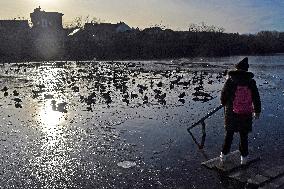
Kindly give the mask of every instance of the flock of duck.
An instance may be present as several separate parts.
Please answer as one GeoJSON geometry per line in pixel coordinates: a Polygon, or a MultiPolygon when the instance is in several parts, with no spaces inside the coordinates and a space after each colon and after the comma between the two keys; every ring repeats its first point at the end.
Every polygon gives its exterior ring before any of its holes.
{"type": "Polygon", "coordinates": [[[21,87],[3,86],[2,90],[4,99],[11,97],[16,108],[23,108],[23,98],[29,96],[40,101],[50,99],[52,108],[55,111],[66,113],[71,106],[68,102],[67,96],[77,99],[80,103],[85,104],[86,111],[91,111],[98,105],[104,105],[111,106],[124,105],[128,106],[135,105],[141,106],[147,104],[149,105],[154,104],[166,105],[169,101],[171,104],[180,103],[184,104],[188,101],[196,101],[207,102],[214,98],[207,86],[222,82],[226,74],[225,72],[192,71],[191,69],[173,69],[165,68],[158,70],[147,69],[147,65],[141,66],[141,63],[128,66],[128,63],[122,62],[103,62],[77,63],[73,62],[71,63],[26,63],[10,65],[8,69],[2,69],[2,74],[25,77],[25,86],[21,87]]]}

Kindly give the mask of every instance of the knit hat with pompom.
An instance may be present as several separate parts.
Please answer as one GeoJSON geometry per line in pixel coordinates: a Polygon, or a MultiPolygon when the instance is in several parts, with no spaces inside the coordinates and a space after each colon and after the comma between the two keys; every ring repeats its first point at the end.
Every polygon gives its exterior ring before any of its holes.
{"type": "Polygon", "coordinates": [[[241,70],[248,71],[249,66],[248,61],[248,57],[245,57],[245,58],[235,65],[236,69],[241,70]]]}

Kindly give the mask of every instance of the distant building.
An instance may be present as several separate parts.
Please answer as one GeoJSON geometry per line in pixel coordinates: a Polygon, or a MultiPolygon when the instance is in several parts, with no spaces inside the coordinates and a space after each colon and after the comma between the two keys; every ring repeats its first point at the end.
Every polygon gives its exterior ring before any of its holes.
{"type": "Polygon", "coordinates": [[[149,27],[151,28],[146,28],[142,31],[150,34],[158,34],[164,31],[163,30],[163,29],[159,27],[149,27]]]}
{"type": "Polygon", "coordinates": [[[123,32],[130,31],[133,29],[131,28],[126,24],[123,22],[121,22],[117,24],[116,32],[123,32]]]}
{"type": "Polygon", "coordinates": [[[34,53],[36,57],[40,57],[46,59],[53,59],[62,56],[64,52],[64,48],[67,34],[66,35],[66,31],[63,29],[62,20],[63,15],[62,13],[54,12],[48,12],[42,11],[40,7],[35,9],[34,8],[34,12],[30,14],[32,24],[31,33],[35,50],[34,49],[34,53]]]}
{"type": "Polygon", "coordinates": [[[28,42],[30,38],[29,37],[29,33],[30,29],[29,27],[28,20],[0,20],[0,57],[1,61],[17,60],[21,60],[27,58],[28,56],[27,49],[29,48],[29,44],[28,42]]]}
{"type": "Polygon", "coordinates": [[[86,23],[84,27],[85,31],[93,33],[113,33],[124,32],[132,30],[128,25],[123,22],[120,22],[116,24],[106,23],[86,23]]]}
{"type": "Polygon", "coordinates": [[[0,30],[3,31],[3,30],[6,31],[10,32],[21,31],[25,31],[29,29],[29,27],[28,20],[0,20],[0,30]]]}
{"type": "Polygon", "coordinates": [[[64,14],[56,12],[49,12],[41,11],[41,7],[34,9],[34,12],[30,14],[31,20],[31,21],[33,24],[33,28],[46,29],[52,29],[59,30],[63,29],[62,20],[62,18],[64,14]]]}
{"type": "Polygon", "coordinates": [[[91,39],[98,42],[101,41],[105,42],[112,38],[110,37],[113,36],[118,33],[122,33],[127,31],[131,31],[132,30],[128,25],[123,22],[121,22],[116,24],[106,23],[86,23],[84,26],[84,31],[87,35],[91,37],[90,39],[91,39]]]}

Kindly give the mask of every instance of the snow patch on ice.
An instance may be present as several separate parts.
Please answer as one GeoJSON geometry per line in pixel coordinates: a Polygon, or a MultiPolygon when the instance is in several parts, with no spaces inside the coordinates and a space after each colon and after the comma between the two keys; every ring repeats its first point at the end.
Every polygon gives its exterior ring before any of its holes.
{"type": "Polygon", "coordinates": [[[122,161],[124,162],[119,162],[117,165],[121,167],[126,168],[126,169],[129,168],[136,166],[136,163],[131,161],[122,161]]]}

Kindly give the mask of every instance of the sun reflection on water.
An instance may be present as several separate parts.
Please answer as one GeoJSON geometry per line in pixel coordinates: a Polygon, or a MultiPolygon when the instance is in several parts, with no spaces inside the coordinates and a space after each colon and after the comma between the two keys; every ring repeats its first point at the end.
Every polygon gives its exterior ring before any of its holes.
{"type": "Polygon", "coordinates": [[[67,134],[65,122],[66,114],[58,111],[55,111],[52,105],[51,100],[46,100],[38,110],[38,120],[40,123],[42,134],[41,142],[42,144],[40,150],[40,156],[34,159],[34,166],[38,168],[33,171],[38,180],[48,188],[51,188],[55,183],[61,188],[66,188],[66,183],[61,180],[70,180],[68,173],[72,173],[74,171],[71,169],[66,170],[66,167],[70,166],[68,151],[73,149],[69,148],[67,144],[68,142],[66,136],[67,134]]]}
{"type": "Polygon", "coordinates": [[[43,128],[43,131],[46,132],[50,133],[51,131],[56,130],[57,126],[63,123],[64,121],[63,116],[64,118],[64,114],[58,111],[54,111],[51,105],[51,101],[48,101],[41,107],[38,114],[39,116],[39,120],[42,124],[43,128]]]}
{"type": "Polygon", "coordinates": [[[43,135],[44,133],[44,138],[46,138],[46,142],[43,144],[42,148],[52,148],[56,146],[56,145],[61,142],[65,140],[64,139],[63,125],[65,121],[65,114],[58,111],[54,111],[51,104],[51,100],[48,100],[40,107],[38,115],[38,119],[41,124],[43,135]]]}
{"type": "Polygon", "coordinates": [[[34,111],[36,125],[39,132],[38,139],[35,143],[38,146],[34,156],[30,161],[32,174],[40,184],[41,188],[66,188],[71,179],[71,175],[73,175],[75,170],[73,170],[72,163],[70,159],[70,155],[73,151],[73,146],[70,144],[73,139],[69,137],[71,132],[67,122],[67,116],[71,115],[67,111],[66,105],[70,102],[66,93],[62,92],[65,88],[65,86],[60,79],[62,76],[62,69],[56,68],[49,65],[45,65],[37,69],[38,73],[36,73],[33,93],[36,94],[34,98],[38,100],[35,104],[35,113],[34,111]]]}

